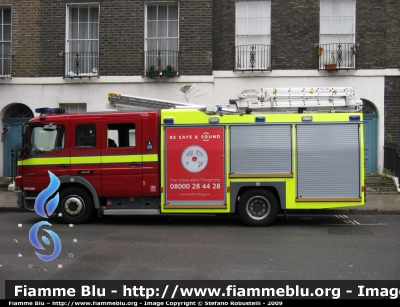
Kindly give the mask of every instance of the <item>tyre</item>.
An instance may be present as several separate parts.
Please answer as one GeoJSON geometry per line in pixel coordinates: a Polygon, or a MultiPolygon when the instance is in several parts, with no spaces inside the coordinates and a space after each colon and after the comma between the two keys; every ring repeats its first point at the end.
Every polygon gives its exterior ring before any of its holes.
{"type": "Polygon", "coordinates": [[[68,187],[60,192],[59,204],[57,210],[58,214],[61,213],[61,217],[62,221],[66,223],[79,224],[85,223],[91,216],[93,211],[93,202],[91,197],[88,192],[87,192],[81,188],[73,187],[68,187]]]}
{"type": "Polygon", "coordinates": [[[243,222],[249,226],[267,226],[274,222],[278,213],[278,202],[276,198],[273,193],[267,190],[258,188],[259,189],[252,189],[247,191],[241,196],[239,201],[238,208],[239,215],[243,222]]]}

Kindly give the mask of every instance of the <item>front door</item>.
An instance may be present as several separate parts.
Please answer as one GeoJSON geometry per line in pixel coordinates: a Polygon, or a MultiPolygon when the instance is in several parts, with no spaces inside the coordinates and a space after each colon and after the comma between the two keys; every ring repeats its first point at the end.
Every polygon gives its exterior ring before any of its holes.
{"type": "Polygon", "coordinates": [[[377,172],[377,114],[364,114],[364,151],[365,157],[364,155],[365,175],[369,175],[377,172]]]}
{"type": "Polygon", "coordinates": [[[6,112],[3,121],[5,127],[5,131],[7,131],[3,136],[3,168],[4,166],[3,175],[5,177],[12,177],[16,175],[16,161],[15,156],[21,147],[22,141],[22,134],[25,129],[25,125],[29,119],[33,117],[33,114],[29,107],[22,104],[16,104],[9,108],[6,112]],[[14,159],[12,159],[12,155],[14,155],[14,159]]]}

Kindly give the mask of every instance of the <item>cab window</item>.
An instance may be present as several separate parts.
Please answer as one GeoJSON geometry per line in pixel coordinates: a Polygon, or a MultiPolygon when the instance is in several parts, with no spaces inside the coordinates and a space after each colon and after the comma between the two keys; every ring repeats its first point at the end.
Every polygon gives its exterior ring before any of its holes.
{"type": "Polygon", "coordinates": [[[96,125],[94,124],[78,124],[76,127],[76,147],[81,149],[88,148],[95,148],[96,146],[96,125]]]}
{"type": "Polygon", "coordinates": [[[132,147],[136,146],[136,136],[135,132],[136,132],[134,123],[120,123],[116,124],[107,124],[107,143],[109,148],[116,147],[132,147]]]}

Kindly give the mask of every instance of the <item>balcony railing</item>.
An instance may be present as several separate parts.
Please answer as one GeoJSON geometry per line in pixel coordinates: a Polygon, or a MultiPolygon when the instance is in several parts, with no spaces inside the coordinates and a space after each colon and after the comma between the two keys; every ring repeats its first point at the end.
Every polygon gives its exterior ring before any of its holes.
{"type": "Polygon", "coordinates": [[[145,52],[145,64],[144,75],[148,77],[164,76],[171,77],[178,75],[179,67],[178,62],[179,58],[178,55],[178,51],[168,50],[152,50],[145,52]]]}
{"type": "Polygon", "coordinates": [[[356,65],[357,45],[352,43],[332,43],[330,44],[321,44],[317,47],[317,51],[319,58],[319,70],[356,70],[356,65]]]}
{"type": "Polygon", "coordinates": [[[11,72],[12,56],[9,54],[0,54],[0,78],[11,78],[11,72]]]}
{"type": "Polygon", "coordinates": [[[69,53],[65,53],[65,71],[64,78],[72,78],[93,77],[99,77],[98,70],[98,64],[99,56],[98,52],[71,52],[69,53]]]}
{"type": "Polygon", "coordinates": [[[397,178],[400,178],[400,146],[395,143],[385,143],[384,146],[384,168],[389,171],[393,173],[397,178]]]}
{"type": "Polygon", "coordinates": [[[271,71],[271,45],[252,44],[254,45],[245,45],[235,46],[235,71],[271,71]]]}

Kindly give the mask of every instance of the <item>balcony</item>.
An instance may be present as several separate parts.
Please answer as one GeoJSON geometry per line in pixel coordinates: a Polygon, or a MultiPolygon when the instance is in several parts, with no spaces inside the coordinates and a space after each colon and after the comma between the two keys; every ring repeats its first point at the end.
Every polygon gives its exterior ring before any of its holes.
{"type": "Polygon", "coordinates": [[[235,46],[235,71],[271,71],[271,45],[252,44],[254,45],[247,45],[235,46]]]}
{"type": "Polygon", "coordinates": [[[11,54],[0,54],[0,78],[11,78],[11,68],[12,58],[11,54]]]}
{"type": "Polygon", "coordinates": [[[66,53],[64,58],[65,62],[65,71],[64,78],[66,78],[99,77],[98,70],[98,64],[99,56],[98,52],[72,52],[70,53],[66,53]]]}
{"type": "Polygon", "coordinates": [[[149,77],[173,77],[178,76],[178,51],[168,50],[154,50],[150,51],[145,51],[145,65],[144,76],[149,77]]]}
{"type": "Polygon", "coordinates": [[[356,70],[356,63],[357,45],[352,43],[332,43],[330,44],[320,44],[317,48],[319,59],[319,70],[356,70]]]}

